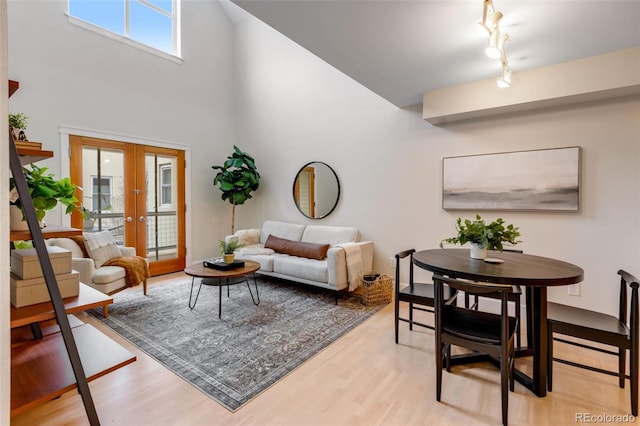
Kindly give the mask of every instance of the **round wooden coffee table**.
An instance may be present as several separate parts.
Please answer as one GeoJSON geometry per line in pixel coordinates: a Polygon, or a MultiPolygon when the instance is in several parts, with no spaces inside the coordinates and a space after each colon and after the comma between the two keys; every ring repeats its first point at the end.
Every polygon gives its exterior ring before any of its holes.
{"type": "Polygon", "coordinates": [[[244,266],[228,270],[220,270],[204,266],[202,261],[187,266],[184,271],[187,275],[192,276],[189,304],[190,309],[194,309],[198,299],[202,285],[219,286],[219,318],[221,318],[222,296],[222,287],[227,285],[227,296],[229,296],[229,286],[246,282],[254,304],[259,305],[260,301],[255,273],[260,267],[259,263],[249,260],[244,260],[244,266]],[[192,302],[193,296],[194,284],[196,278],[201,278],[200,284],[194,300],[192,302]],[[255,299],[249,283],[248,276],[252,274],[256,293],[255,299]]]}

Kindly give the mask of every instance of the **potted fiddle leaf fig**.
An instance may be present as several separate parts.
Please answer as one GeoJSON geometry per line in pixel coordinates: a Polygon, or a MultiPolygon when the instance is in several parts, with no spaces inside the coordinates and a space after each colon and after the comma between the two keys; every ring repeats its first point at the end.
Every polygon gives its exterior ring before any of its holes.
{"type": "Polygon", "coordinates": [[[254,159],[248,154],[242,151],[234,144],[234,153],[227,158],[223,165],[215,166],[211,167],[219,171],[213,179],[213,186],[219,186],[222,192],[221,199],[227,201],[233,205],[232,216],[231,233],[234,234],[235,222],[235,206],[243,204],[252,197],[252,193],[259,188],[260,175],[257,170],[254,159]]]}
{"type": "MultiPolygon", "coordinates": [[[[59,180],[55,179],[54,174],[48,173],[48,168],[31,164],[30,167],[23,167],[23,171],[29,192],[31,196],[38,221],[42,222],[45,216],[47,210],[55,208],[59,203],[66,206],[65,213],[69,214],[79,207],[79,201],[75,195],[75,191],[78,187],[67,177],[59,180]]],[[[22,211],[22,215],[18,214],[24,222],[25,220],[22,209],[22,202],[17,193],[14,178],[10,178],[10,204],[22,211]]],[[[12,227],[12,229],[20,228],[25,229],[26,221],[23,226],[12,227]]]]}
{"type": "Polygon", "coordinates": [[[475,220],[458,218],[456,222],[456,228],[458,232],[456,236],[444,239],[440,243],[441,249],[445,244],[458,244],[463,245],[467,243],[471,243],[471,258],[482,259],[486,258],[486,254],[487,250],[503,250],[503,244],[515,245],[521,242],[517,238],[521,235],[518,228],[511,224],[506,224],[502,218],[496,219],[487,225],[480,215],[476,215],[475,220]]]}

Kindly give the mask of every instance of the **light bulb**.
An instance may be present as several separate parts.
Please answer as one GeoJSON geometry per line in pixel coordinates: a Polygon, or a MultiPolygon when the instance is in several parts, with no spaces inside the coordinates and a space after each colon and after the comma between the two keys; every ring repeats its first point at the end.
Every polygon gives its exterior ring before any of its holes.
{"type": "Polygon", "coordinates": [[[505,67],[503,67],[503,71],[501,77],[497,80],[497,84],[499,88],[509,88],[511,83],[511,71],[508,70],[505,65],[505,67]]]}

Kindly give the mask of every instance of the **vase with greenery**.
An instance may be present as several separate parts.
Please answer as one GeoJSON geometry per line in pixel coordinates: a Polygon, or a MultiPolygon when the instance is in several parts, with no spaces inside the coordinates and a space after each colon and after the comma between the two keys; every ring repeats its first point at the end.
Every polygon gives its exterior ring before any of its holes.
{"type": "Polygon", "coordinates": [[[242,246],[237,239],[231,239],[227,241],[223,240],[219,240],[219,246],[221,250],[221,254],[223,255],[223,259],[225,263],[233,263],[235,255],[235,251],[242,246]]]}
{"type": "Polygon", "coordinates": [[[457,235],[453,237],[447,238],[441,241],[440,245],[441,249],[445,244],[458,244],[462,245],[469,243],[481,250],[479,254],[474,249],[470,257],[486,259],[486,250],[496,250],[503,251],[503,244],[514,245],[519,243],[518,237],[521,235],[518,228],[511,224],[506,224],[501,217],[487,224],[480,215],[476,215],[474,220],[458,218],[456,222],[457,235]]]}
{"type": "Polygon", "coordinates": [[[15,132],[16,129],[26,130],[28,117],[22,113],[18,113],[14,114],[10,113],[9,116],[9,125],[12,137],[13,137],[14,141],[18,141],[18,137],[15,132]]]}
{"type": "Polygon", "coordinates": [[[254,159],[248,154],[242,151],[234,144],[234,153],[221,165],[211,167],[219,171],[213,179],[213,186],[219,186],[222,192],[221,198],[232,204],[232,216],[231,233],[235,233],[235,206],[243,204],[252,197],[252,193],[259,188],[260,175],[257,170],[254,159]]]}
{"type": "MultiPolygon", "coordinates": [[[[54,174],[48,173],[48,168],[31,164],[30,167],[23,167],[23,171],[29,192],[31,196],[38,221],[42,222],[47,211],[56,207],[59,203],[66,206],[65,213],[69,214],[79,207],[79,201],[75,195],[76,185],[71,182],[70,178],[66,177],[59,180],[55,179],[54,174]]],[[[10,189],[11,191],[10,204],[15,206],[22,210],[22,204],[21,200],[18,196],[14,178],[10,178],[10,189]]],[[[24,212],[22,212],[22,218],[24,221],[24,212]]]]}

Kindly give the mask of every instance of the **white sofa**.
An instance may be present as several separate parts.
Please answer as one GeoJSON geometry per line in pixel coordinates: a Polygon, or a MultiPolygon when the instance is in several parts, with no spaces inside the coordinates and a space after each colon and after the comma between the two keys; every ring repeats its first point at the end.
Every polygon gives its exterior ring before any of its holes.
{"type": "Polygon", "coordinates": [[[336,299],[339,291],[347,289],[353,291],[358,285],[360,275],[371,271],[373,266],[374,243],[370,241],[360,241],[360,234],[357,228],[351,227],[307,225],[266,220],[260,229],[239,230],[235,234],[226,237],[226,241],[237,239],[242,246],[236,252],[236,258],[254,260],[260,264],[259,274],[266,275],[316,286],[336,291],[336,299]],[[324,259],[310,258],[278,252],[272,248],[265,247],[270,235],[295,242],[308,243],[307,246],[329,245],[324,259]]]}

